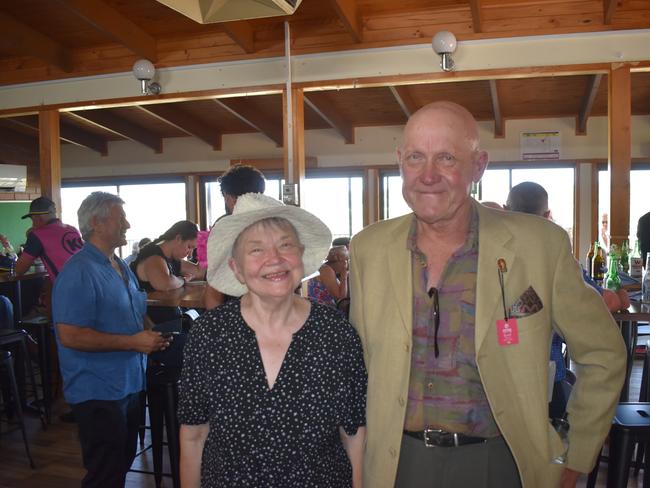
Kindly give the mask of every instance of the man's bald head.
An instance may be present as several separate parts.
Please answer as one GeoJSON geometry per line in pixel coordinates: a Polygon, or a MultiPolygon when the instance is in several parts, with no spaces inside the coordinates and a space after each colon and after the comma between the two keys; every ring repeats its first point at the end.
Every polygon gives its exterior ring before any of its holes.
{"type": "Polygon", "coordinates": [[[512,211],[532,214],[547,218],[549,214],[548,203],[548,195],[545,189],[539,184],[532,182],[524,182],[512,187],[507,199],[506,208],[512,211]]]}
{"type": "Polygon", "coordinates": [[[460,105],[449,101],[439,101],[430,103],[416,111],[409,119],[404,130],[404,140],[406,141],[410,135],[421,127],[429,126],[433,120],[440,120],[441,117],[445,119],[446,123],[462,134],[467,139],[468,147],[475,151],[479,149],[479,139],[478,126],[473,116],[467,109],[460,105]]]}

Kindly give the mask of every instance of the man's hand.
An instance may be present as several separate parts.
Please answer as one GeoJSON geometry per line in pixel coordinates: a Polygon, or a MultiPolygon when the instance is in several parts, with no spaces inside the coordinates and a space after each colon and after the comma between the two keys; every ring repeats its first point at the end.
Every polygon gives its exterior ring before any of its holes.
{"type": "Polygon", "coordinates": [[[560,483],[560,488],[575,488],[579,477],[581,476],[581,473],[568,468],[565,468],[562,475],[560,483]]]}
{"type": "Polygon", "coordinates": [[[138,352],[146,354],[166,349],[169,346],[170,340],[163,338],[160,332],[156,332],[149,330],[145,330],[131,336],[132,344],[132,349],[138,352]]]}

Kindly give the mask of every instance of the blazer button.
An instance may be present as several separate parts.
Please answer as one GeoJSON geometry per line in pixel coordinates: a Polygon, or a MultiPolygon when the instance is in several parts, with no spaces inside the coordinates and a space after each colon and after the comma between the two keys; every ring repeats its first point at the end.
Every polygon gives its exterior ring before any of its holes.
{"type": "Polygon", "coordinates": [[[410,348],[410,345],[409,344],[405,344],[404,347],[405,352],[409,352],[410,348]]]}
{"type": "Polygon", "coordinates": [[[397,452],[395,448],[392,447],[388,449],[390,454],[394,459],[397,455],[397,452]]]}
{"type": "Polygon", "coordinates": [[[399,397],[398,402],[400,406],[404,406],[405,402],[403,397],[399,397]]]}

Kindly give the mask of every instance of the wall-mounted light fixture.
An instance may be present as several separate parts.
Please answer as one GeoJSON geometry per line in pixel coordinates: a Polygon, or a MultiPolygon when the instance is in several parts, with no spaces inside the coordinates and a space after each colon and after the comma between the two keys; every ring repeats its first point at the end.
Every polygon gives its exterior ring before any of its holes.
{"type": "Polygon", "coordinates": [[[157,95],[161,92],[161,88],[160,84],[151,81],[155,73],[155,67],[148,59],[140,59],[133,64],[133,74],[141,83],[142,95],[157,95]]]}
{"type": "Polygon", "coordinates": [[[433,37],[432,46],[434,51],[441,56],[441,61],[440,65],[442,70],[447,72],[454,70],[455,66],[453,59],[452,60],[451,55],[456,49],[457,45],[457,41],[453,33],[446,31],[440,31],[433,37]]]}

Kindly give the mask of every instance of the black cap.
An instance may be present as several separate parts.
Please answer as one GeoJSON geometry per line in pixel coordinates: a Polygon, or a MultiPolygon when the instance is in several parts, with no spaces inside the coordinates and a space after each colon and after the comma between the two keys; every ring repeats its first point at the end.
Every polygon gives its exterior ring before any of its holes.
{"type": "Polygon", "coordinates": [[[46,215],[52,213],[56,211],[56,207],[53,201],[46,197],[39,197],[32,201],[30,205],[29,211],[30,212],[20,218],[23,219],[30,217],[34,215],[46,215]]]}

